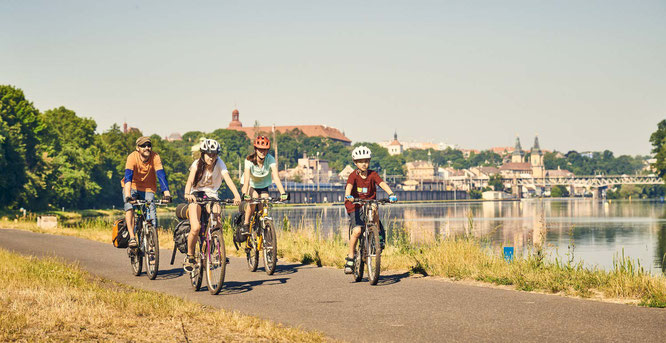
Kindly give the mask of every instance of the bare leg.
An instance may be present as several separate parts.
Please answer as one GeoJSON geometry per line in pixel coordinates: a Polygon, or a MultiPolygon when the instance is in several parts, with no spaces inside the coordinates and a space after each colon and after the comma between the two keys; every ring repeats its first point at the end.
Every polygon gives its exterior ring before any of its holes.
{"type": "MultiPolygon", "coordinates": [[[[248,205],[250,206],[246,206],[244,222],[245,225],[248,225],[250,220],[250,217],[254,210],[256,206],[257,205],[248,205]]],[[[253,189],[252,188],[250,193],[252,198],[258,198],[259,196],[257,192],[253,189]]]]}
{"type": "Polygon", "coordinates": [[[201,215],[201,208],[198,204],[192,203],[188,206],[189,219],[190,221],[190,226],[191,228],[188,237],[188,255],[194,255],[194,250],[196,243],[196,239],[198,239],[200,228],[200,223],[199,219],[201,215]]]}
{"type": "Polygon", "coordinates": [[[354,227],[350,236],[349,244],[349,248],[348,257],[353,259],[354,255],[354,248],[357,241],[360,236],[361,232],[361,226],[358,226],[354,227]]]}
{"type": "Polygon", "coordinates": [[[125,222],[129,230],[130,238],[130,239],[134,239],[135,238],[134,225],[134,212],[132,208],[131,210],[125,211],[125,222]]]}

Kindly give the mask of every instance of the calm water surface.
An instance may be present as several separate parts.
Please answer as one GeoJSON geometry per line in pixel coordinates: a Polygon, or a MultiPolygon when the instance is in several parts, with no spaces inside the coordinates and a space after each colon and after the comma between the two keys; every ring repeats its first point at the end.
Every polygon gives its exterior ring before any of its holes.
{"type": "MultiPolygon", "coordinates": [[[[405,230],[412,244],[424,244],[453,235],[463,235],[467,231],[476,236],[486,237],[493,246],[513,246],[519,251],[527,251],[544,231],[551,258],[557,257],[566,259],[569,244],[574,243],[574,261],[583,261],[586,266],[598,266],[605,269],[612,269],[614,256],[622,253],[640,262],[643,267],[654,273],[660,273],[665,269],[664,257],[666,253],[666,205],[655,201],[623,201],[599,202],[583,199],[561,200],[528,200],[517,202],[444,203],[428,204],[393,204],[381,207],[380,214],[382,221],[389,231],[389,240],[397,230],[405,230]]],[[[343,206],[324,207],[301,207],[273,208],[273,215],[277,227],[282,228],[287,218],[292,228],[316,231],[328,239],[338,232],[347,238],[347,216],[343,206]]],[[[171,227],[175,225],[174,216],[160,216],[160,226],[171,227]]]]}

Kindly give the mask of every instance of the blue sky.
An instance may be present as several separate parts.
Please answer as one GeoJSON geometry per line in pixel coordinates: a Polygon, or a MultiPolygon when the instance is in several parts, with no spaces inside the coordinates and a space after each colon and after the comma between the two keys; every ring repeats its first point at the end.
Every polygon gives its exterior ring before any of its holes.
{"type": "Polygon", "coordinates": [[[666,115],[666,1],[328,1],[227,1],[223,2],[147,1],[1,1],[0,6],[0,83],[19,86],[41,111],[62,105],[97,121],[100,131],[124,120],[148,133],[165,134],[226,127],[236,106],[245,125],[250,126],[256,120],[263,125],[327,124],[345,131],[352,140],[388,140],[397,128],[400,139],[442,141],[470,149],[513,144],[516,133],[527,148],[538,132],[543,149],[612,150],[619,154],[649,154],[649,135],[666,115]]]}

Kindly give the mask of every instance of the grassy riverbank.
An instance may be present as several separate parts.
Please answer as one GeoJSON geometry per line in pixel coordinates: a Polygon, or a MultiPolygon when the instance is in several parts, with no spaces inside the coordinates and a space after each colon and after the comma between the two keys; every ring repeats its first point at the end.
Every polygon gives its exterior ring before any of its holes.
{"type": "MultiPolygon", "coordinates": [[[[472,236],[447,238],[427,245],[417,246],[410,244],[405,234],[398,234],[388,240],[386,248],[382,254],[382,270],[407,270],[415,274],[445,277],[450,279],[474,281],[510,287],[525,291],[534,291],[637,304],[652,307],[666,307],[666,277],[651,275],[627,256],[616,256],[613,269],[608,271],[595,268],[586,268],[582,265],[560,260],[552,261],[544,257],[550,252],[543,248],[536,248],[527,255],[516,255],[512,263],[507,263],[496,250],[485,247],[481,240],[472,236]]],[[[324,240],[313,231],[303,229],[278,232],[278,253],[281,260],[341,268],[347,249],[347,242],[339,236],[324,240]]],[[[24,229],[37,232],[70,235],[110,243],[110,228],[92,223],[84,227],[60,229],[38,229],[34,223],[2,220],[0,227],[24,229]]],[[[226,229],[225,236],[228,254],[240,256],[244,253],[233,248],[231,230],[226,229]]],[[[173,248],[172,233],[163,230],[160,235],[160,247],[173,248]]],[[[229,225],[228,218],[224,226],[229,225]]]]}
{"type": "Polygon", "coordinates": [[[123,341],[130,340],[134,342],[197,341],[246,341],[319,342],[327,340],[322,334],[287,327],[268,321],[228,311],[211,308],[175,297],[155,292],[144,291],[93,276],[77,267],[52,259],[41,259],[14,254],[0,249],[0,258],[3,262],[0,266],[0,341],[123,341]]]}

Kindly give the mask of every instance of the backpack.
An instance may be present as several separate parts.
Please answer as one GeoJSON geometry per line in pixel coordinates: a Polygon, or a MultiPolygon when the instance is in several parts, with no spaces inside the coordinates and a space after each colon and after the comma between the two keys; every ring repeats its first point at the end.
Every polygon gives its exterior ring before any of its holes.
{"type": "Polygon", "coordinates": [[[112,242],[115,247],[120,248],[127,248],[130,238],[128,229],[124,219],[119,219],[114,222],[112,232],[112,242]]]}
{"type": "Polygon", "coordinates": [[[189,220],[181,220],[176,226],[174,230],[173,240],[176,248],[182,253],[187,253],[187,249],[188,237],[190,230],[190,225],[189,220]]]}

